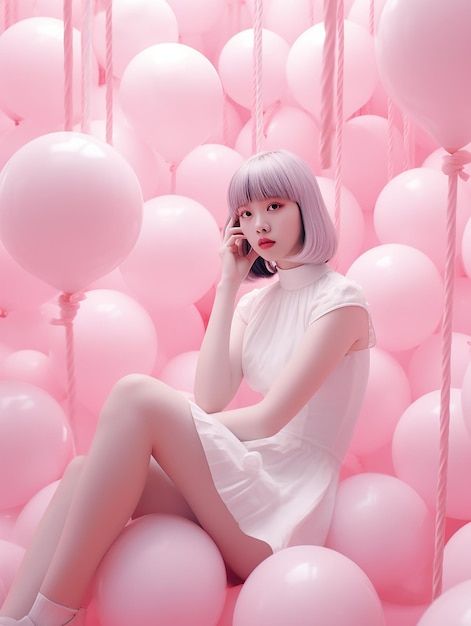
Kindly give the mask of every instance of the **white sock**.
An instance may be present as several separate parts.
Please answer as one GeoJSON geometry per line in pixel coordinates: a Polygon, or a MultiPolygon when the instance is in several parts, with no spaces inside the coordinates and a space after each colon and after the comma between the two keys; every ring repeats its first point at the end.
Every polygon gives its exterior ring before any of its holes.
{"type": "Polygon", "coordinates": [[[57,603],[50,600],[40,593],[39,593],[28,615],[28,617],[35,626],[64,626],[72,620],[78,612],[79,609],[74,609],[57,603]]]}

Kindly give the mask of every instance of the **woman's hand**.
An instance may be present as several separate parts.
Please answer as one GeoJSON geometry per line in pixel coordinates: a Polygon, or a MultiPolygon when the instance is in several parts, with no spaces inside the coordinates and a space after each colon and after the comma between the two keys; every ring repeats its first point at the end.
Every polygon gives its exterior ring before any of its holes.
{"type": "Polygon", "coordinates": [[[252,265],[258,256],[251,248],[245,255],[242,244],[245,238],[241,230],[240,226],[236,225],[236,220],[232,217],[225,229],[223,241],[219,251],[222,262],[222,275],[221,280],[226,280],[240,284],[247,276],[252,265]]]}

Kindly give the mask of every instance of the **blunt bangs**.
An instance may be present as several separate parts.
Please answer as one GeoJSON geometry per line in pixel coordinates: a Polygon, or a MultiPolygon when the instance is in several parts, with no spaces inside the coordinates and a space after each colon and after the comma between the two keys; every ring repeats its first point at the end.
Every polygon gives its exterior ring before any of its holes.
{"type": "Polygon", "coordinates": [[[337,248],[337,237],[334,226],[323,199],[316,179],[309,167],[299,156],[285,150],[260,152],[248,159],[235,173],[228,188],[228,206],[231,217],[236,217],[239,208],[248,204],[269,197],[285,198],[297,203],[300,209],[303,227],[304,248],[296,255],[289,258],[294,262],[323,264],[333,258],[337,248]]]}

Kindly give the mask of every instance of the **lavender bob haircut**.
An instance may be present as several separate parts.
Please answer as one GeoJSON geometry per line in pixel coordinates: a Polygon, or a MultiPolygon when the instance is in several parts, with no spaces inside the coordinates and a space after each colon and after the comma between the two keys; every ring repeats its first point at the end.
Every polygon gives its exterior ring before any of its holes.
{"type": "MultiPolygon", "coordinates": [[[[270,197],[285,198],[297,203],[300,210],[303,228],[303,247],[299,253],[289,258],[292,262],[320,264],[325,263],[333,257],[337,248],[337,237],[334,225],[327,210],[316,179],[307,164],[295,154],[284,150],[260,152],[247,160],[235,173],[228,187],[228,203],[230,217],[237,218],[239,208],[251,202],[270,197]]],[[[265,263],[264,259],[258,257],[250,270],[249,277],[271,276],[277,269],[265,263]]]]}

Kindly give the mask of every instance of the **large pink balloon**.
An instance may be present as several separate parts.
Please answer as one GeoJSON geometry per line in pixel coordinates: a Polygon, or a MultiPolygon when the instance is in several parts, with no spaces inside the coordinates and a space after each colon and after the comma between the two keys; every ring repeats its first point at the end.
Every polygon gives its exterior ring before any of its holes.
{"type": "Polygon", "coordinates": [[[223,560],[214,542],[199,526],[185,519],[168,515],[147,515],[131,523],[118,538],[106,555],[98,571],[96,591],[96,602],[102,626],[127,626],[131,624],[169,626],[208,626],[216,623],[223,609],[226,592],[226,573],[223,560]]]}
{"type": "MultiPolygon", "coordinates": [[[[287,80],[293,96],[298,103],[315,116],[319,121],[321,113],[321,83],[323,68],[323,53],[325,38],[325,28],[323,23],[319,23],[304,31],[296,40],[291,47],[287,62],[287,80]]],[[[348,118],[369,100],[374,90],[378,77],[374,57],[374,46],[373,39],[366,29],[352,22],[345,21],[345,58],[343,96],[344,118],[348,118]]]]}
{"type": "Polygon", "coordinates": [[[136,242],[142,224],[142,194],[136,174],[126,160],[111,146],[86,134],[74,132],[57,132],[38,137],[19,149],[8,162],[0,176],[0,236],[6,249],[27,271],[63,292],[74,292],[84,288],[93,281],[115,268],[128,254],[136,242]]]}
{"type": "Polygon", "coordinates": [[[452,152],[466,145],[471,139],[471,118],[469,114],[471,103],[471,82],[466,79],[469,71],[468,59],[471,55],[471,41],[468,28],[471,18],[471,4],[465,0],[391,0],[384,6],[376,38],[377,63],[382,81],[391,98],[411,117],[417,122],[444,148],[452,152]]]}
{"type": "Polygon", "coordinates": [[[145,203],[143,226],[138,240],[133,250],[120,267],[125,282],[143,303],[149,303],[153,310],[178,308],[195,302],[207,292],[220,274],[220,262],[218,252],[221,240],[218,226],[212,215],[200,204],[192,199],[177,195],[167,195],[151,199],[145,203]]]}
{"type": "Polygon", "coordinates": [[[292,623],[298,626],[311,626],[316,623],[326,626],[385,626],[384,617],[380,601],[370,581],[360,567],[347,557],[326,547],[305,545],[287,548],[269,557],[258,566],[248,578],[239,594],[234,613],[233,626],[285,626],[292,623]]]}
{"type": "MultiPolygon", "coordinates": [[[[0,97],[0,107],[9,112],[12,118],[19,120],[25,119],[44,123],[63,124],[65,115],[64,98],[64,24],[62,20],[50,17],[32,17],[15,23],[0,36],[0,82],[2,86],[0,97]]],[[[73,35],[73,87],[72,91],[74,120],[78,121],[80,117],[81,92],[81,66],[80,33],[74,28],[73,35]]],[[[96,81],[98,75],[96,61],[93,66],[96,81]]]]}
{"type": "Polygon", "coordinates": [[[348,277],[358,282],[364,289],[371,308],[372,317],[376,332],[378,346],[384,349],[396,351],[405,350],[415,347],[435,332],[442,316],[443,306],[443,290],[442,279],[434,263],[422,252],[411,246],[390,243],[377,246],[368,250],[356,259],[347,272],[348,277]]]}
{"type": "Polygon", "coordinates": [[[326,545],[346,555],[361,567],[382,597],[395,596],[402,592],[412,604],[425,601],[429,590],[431,567],[433,556],[433,517],[420,495],[407,484],[398,478],[377,473],[363,473],[343,480],[339,486],[332,522],[326,545]],[[418,597],[409,589],[420,575],[424,576],[422,588],[418,597]]]}
{"type": "Polygon", "coordinates": [[[64,399],[64,392],[53,370],[52,363],[49,355],[37,350],[29,349],[25,349],[12,352],[3,359],[0,359],[0,379],[21,381],[29,383],[41,388],[55,398],[60,401],[64,399]]]}
{"type": "MultiPolygon", "coordinates": [[[[410,485],[421,495],[432,511],[437,502],[437,486],[439,465],[440,411],[440,391],[433,391],[422,396],[413,402],[406,410],[398,422],[393,438],[393,461],[397,476],[410,485]]],[[[451,388],[446,508],[447,516],[453,518],[467,520],[471,519],[471,494],[469,489],[468,478],[471,472],[471,438],[463,419],[459,389],[451,388]]]]}
{"type": "Polygon", "coordinates": [[[223,102],[223,92],[220,79],[213,65],[203,54],[188,46],[177,43],[162,43],[151,46],[140,52],[131,60],[123,74],[120,87],[120,100],[125,114],[135,131],[165,158],[171,162],[176,164],[192,149],[204,142],[219,125],[222,118],[223,102]]]}
{"type": "Polygon", "coordinates": [[[27,501],[38,491],[61,476],[72,453],[72,438],[65,414],[60,405],[47,393],[41,389],[28,383],[13,381],[0,381],[0,475],[5,478],[0,481],[0,509],[4,510],[23,505],[27,501]]]}
{"type": "MultiPolygon", "coordinates": [[[[97,414],[114,384],[123,376],[133,373],[150,374],[153,369],[157,352],[157,335],[152,320],[142,305],[130,296],[117,291],[103,289],[87,292],[85,300],[80,303],[80,307],[74,320],[74,361],[77,401],[91,409],[97,414]]],[[[67,379],[65,334],[63,327],[52,325],[50,333],[50,354],[56,375],[61,376],[65,389],[67,379]]]]}

